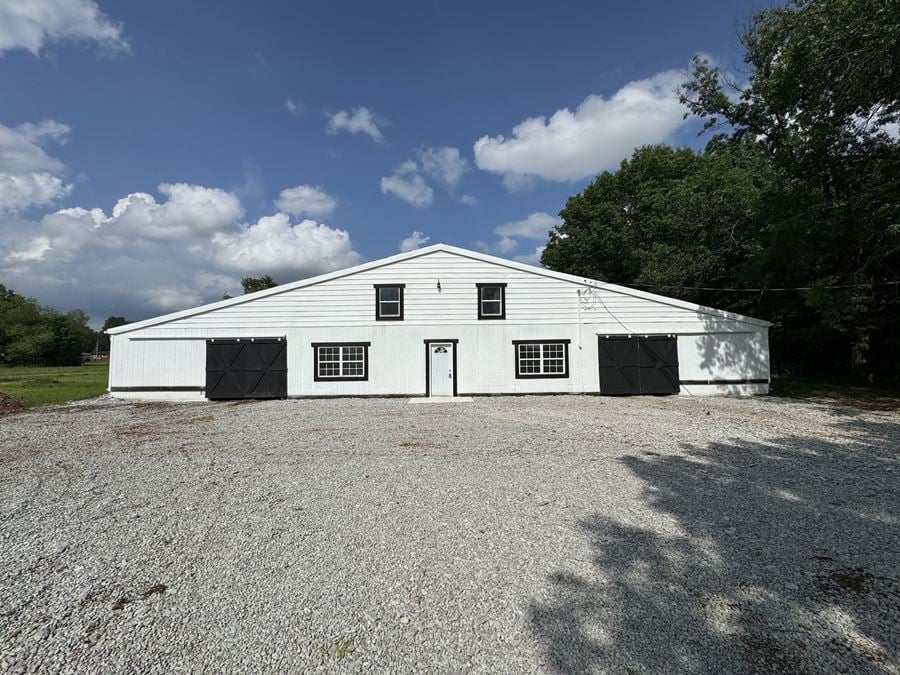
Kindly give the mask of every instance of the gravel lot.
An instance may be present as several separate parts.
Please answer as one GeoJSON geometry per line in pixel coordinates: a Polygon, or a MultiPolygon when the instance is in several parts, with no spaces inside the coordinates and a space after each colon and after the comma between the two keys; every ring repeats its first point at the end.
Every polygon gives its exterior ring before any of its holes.
{"type": "Polygon", "coordinates": [[[94,401],[0,417],[0,670],[101,672],[235,670],[659,672],[900,672],[900,414],[776,400],[569,397],[482,398],[471,403],[411,405],[404,400],[336,400],[162,405],[94,401]]]}

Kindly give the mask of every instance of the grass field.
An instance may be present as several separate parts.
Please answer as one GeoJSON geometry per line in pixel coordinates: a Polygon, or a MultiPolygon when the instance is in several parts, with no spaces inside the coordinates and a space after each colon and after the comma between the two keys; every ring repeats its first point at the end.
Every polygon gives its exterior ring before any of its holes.
{"type": "Polygon", "coordinates": [[[90,398],[104,394],[107,386],[109,367],[108,362],[93,362],[81,366],[65,367],[0,367],[0,392],[22,399],[27,407],[63,403],[69,401],[90,398]]]}

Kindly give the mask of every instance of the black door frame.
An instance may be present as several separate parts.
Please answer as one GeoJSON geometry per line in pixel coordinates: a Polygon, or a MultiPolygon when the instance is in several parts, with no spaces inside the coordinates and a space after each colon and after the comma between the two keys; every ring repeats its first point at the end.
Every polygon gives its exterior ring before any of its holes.
{"type": "Polygon", "coordinates": [[[443,339],[425,339],[425,397],[431,397],[430,384],[430,368],[431,344],[444,343],[452,344],[453,391],[453,395],[455,398],[458,394],[457,346],[459,341],[457,338],[447,338],[443,339]]]}

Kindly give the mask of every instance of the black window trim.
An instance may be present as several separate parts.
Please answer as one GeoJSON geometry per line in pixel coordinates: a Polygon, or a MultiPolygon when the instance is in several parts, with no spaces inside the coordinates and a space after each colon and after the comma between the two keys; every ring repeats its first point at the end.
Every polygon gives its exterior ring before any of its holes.
{"type": "Polygon", "coordinates": [[[492,282],[485,282],[483,283],[476,283],[477,293],[477,311],[479,320],[506,320],[506,283],[492,282]],[[485,315],[482,311],[482,289],[487,287],[499,287],[501,290],[501,313],[498,315],[485,315]]]}
{"type": "Polygon", "coordinates": [[[570,339],[545,339],[541,340],[531,339],[513,340],[514,364],[514,370],[516,379],[567,379],[570,377],[569,366],[569,351],[570,339]],[[522,374],[519,370],[519,346],[525,344],[534,344],[538,345],[553,344],[564,344],[564,373],[536,374],[522,374]]]}
{"type": "Polygon", "coordinates": [[[369,347],[372,343],[360,341],[361,342],[321,342],[311,343],[313,350],[313,379],[317,382],[368,381],[369,367],[369,347]],[[362,376],[319,377],[319,347],[363,347],[363,361],[364,371],[362,376]]]}
{"type": "Polygon", "coordinates": [[[404,306],[405,284],[392,283],[390,284],[374,284],[375,296],[375,317],[377,321],[402,321],[404,318],[404,306]],[[381,316],[381,304],[379,294],[381,288],[397,288],[399,291],[399,316],[381,316]]]}

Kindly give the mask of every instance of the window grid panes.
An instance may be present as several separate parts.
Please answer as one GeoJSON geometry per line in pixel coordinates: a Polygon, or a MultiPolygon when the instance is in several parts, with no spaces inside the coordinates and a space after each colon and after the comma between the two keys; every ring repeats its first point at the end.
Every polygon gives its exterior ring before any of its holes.
{"type": "Polygon", "coordinates": [[[517,360],[518,374],[527,376],[550,375],[566,376],[566,343],[532,343],[517,345],[517,360]]]}
{"type": "Polygon", "coordinates": [[[365,376],[365,348],[361,345],[352,345],[348,346],[318,346],[318,377],[323,378],[356,377],[361,378],[365,376]]]}

